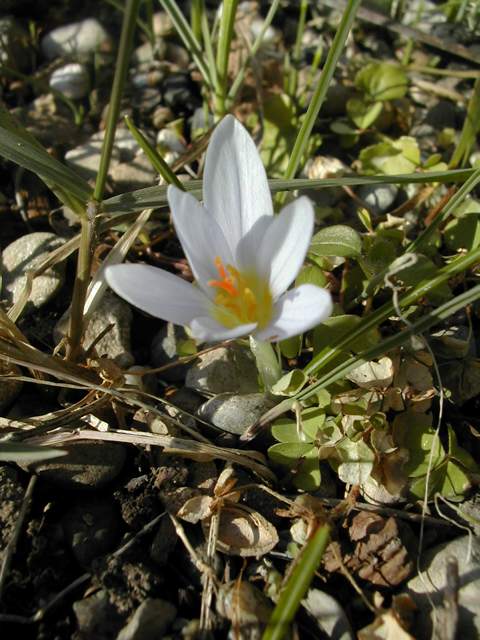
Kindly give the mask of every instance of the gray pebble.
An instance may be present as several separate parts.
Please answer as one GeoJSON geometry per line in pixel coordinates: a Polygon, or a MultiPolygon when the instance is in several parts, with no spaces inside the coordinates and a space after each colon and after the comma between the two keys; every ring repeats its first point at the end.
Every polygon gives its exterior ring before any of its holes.
{"type": "Polygon", "coordinates": [[[90,83],[88,73],[84,65],[77,63],[72,63],[63,66],[55,70],[50,77],[49,84],[50,88],[59,92],[68,98],[73,99],[79,99],[85,97],[88,93],[90,83]]]}
{"type": "Polygon", "coordinates": [[[188,370],[185,382],[186,386],[202,393],[211,394],[217,394],[229,392],[238,394],[253,393],[259,391],[257,368],[250,350],[240,346],[235,346],[230,348],[220,347],[201,355],[195,363],[188,370]]]}
{"type": "Polygon", "coordinates": [[[68,489],[94,489],[104,486],[118,476],[122,469],[126,458],[126,452],[123,445],[116,443],[108,443],[100,441],[83,441],[64,445],[60,447],[68,452],[66,456],[52,460],[29,464],[28,470],[33,471],[45,480],[68,489]]]}
{"type": "Polygon", "coordinates": [[[105,356],[114,360],[122,369],[134,365],[134,359],[131,353],[131,342],[130,337],[132,318],[132,313],[130,305],[108,290],[104,296],[99,306],[92,315],[85,331],[83,345],[85,350],[89,349],[106,327],[113,325],[109,330],[95,345],[95,351],[99,357],[105,356]]]}
{"type": "Polygon", "coordinates": [[[207,420],[223,431],[237,435],[241,435],[264,413],[272,407],[272,401],[263,394],[259,393],[240,395],[225,393],[217,396],[209,400],[200,407],[197,414],[203,419],[207,420]]]}
{"type": "MultiPolygon", "coordinates": [[[[52,251],[63,244],[63,240],[54,234],[47,232],[35,232],[22,236],[7,246],[3,252],[1,262],[3,277],[3,295],[9,305],[13,305],[19,298],[27,281],[27,272],[35,269],[51,255],[52,251]]],[[[28,303],[25,308],[26,314],[41,307],[52,299],[64,283],[65,261],[54,266],[38,277],[34,279],[28,303]]]]}
{"type": "Polygon", "coordinates": [[[413,599],[417,607],[417,612],[415,630],[415,637],[421,640],[432,638],[432,619],[436,616],[436,629],[445,629],[450,617],[443,605],[445,601],[448,565],[448,560],[453,557],[458,563],[459,584],[458,595],[458,622],[455,634],[449,637],[468,638],[478,638],[480,633],[480,540],[474,536],[463,536],[445,544],[439,545],[422,554],[421,563],[421,569],[425,575],[412,578],[407,585],[407,592],[413,599]],[[432,612],[432,603],[436,609],[432,612]]]}
{"type": "Polygon", "coordinates": [[[67,24],[57,28],[45,35],[41,42],[41,48],[42,52],[46,58],[51,59],[61,56],[71,56],[77,59],[81,59],[92,56],[96,52],[101,50],[104,51],[110,48],[110,39],[108,34],[100,23],[94,18],[87,18],[87,19],[74,23],[67,24]]]}
{"type": "Polygon", "coordinates": [[[107,638],[113,638],[113,634],[121,627],[121,619],[115,607],[110,601],[109,594],[105,590],[101,590],[74,603],[73,608],[77,622],[79,633],[79,638],[85,639],[90,638],[94,638],[103,640],[107,638]]]}
{"type": "Polygon", "coordinates": [[[133,190],[155,185],[157,174],[150,161],[146,155],[142,153],[134,157],[133,161],[118,164],[112,168],[111,177],[118,189],[121,191],[133,190]]]}
{"type": "MultiPolygon", "coordinates": [[[[150,359],[154,368],[161,367],[177,360],[179,356],[177,354],[179,341],[184,341],[190,339],[183,327],[166,322],[154,336],[151,344],[150,359]]],[[[184,379],[189,366],[188,364],[180,364],[173,367],[166,369],[158,374],[160,378],[170,382],[174,382],[184,379]]]]}
{"type": "Polygon", "coordinates": [[[175,618],[177,611],[174,605],[164,600],[148,598],[138,607],[126,626],[121,630],[117,637],[117,640],[157,640],[161,638],[175,618]]]}
{"type": "Polygon", "coordinates": [[[382,184],[378,185],[363,185],[358,190],[358,195],[366,204],[372,213],[379,215],[385,213],[392,207],[398,192],[398,187],[393,184],[382,184]]]}

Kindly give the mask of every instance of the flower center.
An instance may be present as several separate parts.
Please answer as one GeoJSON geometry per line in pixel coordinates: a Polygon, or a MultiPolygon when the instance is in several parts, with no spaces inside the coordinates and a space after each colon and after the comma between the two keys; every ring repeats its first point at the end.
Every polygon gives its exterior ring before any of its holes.
{"type": "Polygon", "coordinates": [[[218,255],[215,259],[215,265],[219,275],[218,279],[209,281],[208,286],[217,289],[214,301],[213,315],[218,322],[228,328],[233,328],[241,324],[257,323],[260,328],[264,327],[271,321],[273,306],[268,283],[262,280],[253,272],[241,272],[230,264],[225,266],[218,255]]]}

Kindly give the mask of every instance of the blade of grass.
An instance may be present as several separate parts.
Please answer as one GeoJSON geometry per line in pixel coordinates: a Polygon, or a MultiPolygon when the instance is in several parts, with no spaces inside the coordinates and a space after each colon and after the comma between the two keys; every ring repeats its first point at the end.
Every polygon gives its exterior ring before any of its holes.
{"type": "Polygon", "coordinates": [[[107,117],[106,127],[92,201],[87,207],[86,211],[87,215],[81,219],[81,238],[77,261],[77,267],[72,300],[67,353],[67,357],[72,360],[78,357],[83,333],[83,316],[85,301],[91,270],[91,262],[96,241],[98,221],[97,217],[98,209],[96,204],[102,201],[108,173],[120,109],[121,99],[128,71],[128,65],[133,43],[133,39],[140,0],[127,0],[123,17],[122,27],[107,117]]]}
{"type": "MultiPolygon", "coordinates": [[[[326,96],[329,85],[348,36],[360,4],[361,0],[349,0],[347,6],[343,15],[327,58],[317,86],[315,90],[297,136],[285,174],[285,179],[291,179],[295,174],[298,169],[303,156],[306,150],[311,133],[321,107],[326,96]]],[[[285,194],[281,194],[278,200],[279,204],[283,203],[285,194]]]]}
{"type": "Polygon", "coordinates": [[[222,6],[222,13],[220,21],[219,38],[217,48],[216,64],[218,84],[216,88],[214,101],[215,107],[215,113],[217,117],[222,117],[226,112],[226,103],[228,72],[228,64],[231,44],[234,28],[235,17],[238,3],[238,0],[224,0],[222,6]]]}
{"type": "Polygon", "coordinates": [[[476,136],[480,129],[480,76],[475,80],[473,92],[468,104],[466,117],[462,129],[461,135],[448,167],[453,169],[460,165],[464,167],[467,163],[470,152],[476,140],[476,136]]]}
{"type": "MultiPolygon", "coordinates": [[[[286,180],[278,179],[269,179],[269,186],[272,193],[305,189],[317,189],[350,186],[385,184],[406,184],[415,183],[424,184],[434,182],[448,183],[464,181],[473,174],[474,169],[458,169],[449,171],[441,171],[396,175],[390,175],[368,176],[360,175],[337,178],[331,178],[315,180],[298,178],[286,180]]],[[[101,207],[102,214],[119,215],[139,211],[145,208],[163,207],[166,203],[166,186],[154,186],[114,196],[103,201],[101,207]]],[[[182,184],[185,190],[194,193],[195,197],[202,198],[202,180],[192,180],[182,184]]]]}
{"type": "Polygon", "coordinates": [[[214,88],[209,68],[207,63],[204,59],[204,55],[200,45],[196,37],[175,0],[159,0],[163,8],[169,15],[179,36],[195,62],[206,84],[210,89],[214,88]]]}
{"type": "Polygon", "coordinates": [[[480,182],[480,169],[475,169],[462,186],[455,194],[443,209],[439,215],[427,226],[407,248],[407,252],[419,252],[424,245],[428,243],[433,234],[455,211],[458,206],[462,203],[465,198],[480,182]]]}
{"type": "Polygon", "coordinates": [[[476,301],[480,298],[480,284],[476,286],[450,300],[414,322],[409,326],[401,331],[385,339],[381,343],[350,358],[336,367],[300,392],[294,396],[283,401],[267,412],[242,436],[240,440],[249,440],[257,433],[259,429],[292,408],[293,403],[307,399],[322,389],[345,377],[345,375],[363,363],[381,356],[389,351],[405,344],[412,336],[420,334],[436,324],[476,301]]]}
{"type": "Polygon", "coordinates": [[[170,167],[158,152],[145,137],[140,130],[137,129],[129,117],[130,116],[125,116],[125,121],[131,133],[150,161],[153,167],[161,176],[167,184],[173,184],[183,191],[185,191],[183,184],[177,177],[170,167]]]}
{"type": "Polygon", "coordinates": [[[298,67],[300,60],[302,39],[305,28],[307,11],[309,3],[308,0],[301,0],[299,12],[299,17],[297,25],[297,29],[295,42],[291,59],[291,64],[288,85],[288,95],[294,97],[296,96],[298,81],[298,67]]]}
{"type": "Polygon", "coordinates": [[[300,556],[296,559],[295,564],[280,595],[267,627],[262,636],[262,640],[280,640],[285,636],[308,589],[319,566],[330,538],[330,528],[327,524],[316,529],[302,550],[300,556]]]}
{"type": "Polygon", "coordinates": [[[92,190],[88,183],[67,166],[63,164],[48,154],[41,144],[22,127],[12,119],[7,110],[0,106],[0,154],[7,159],[33,172],[53,190],[60,189],[84,204],[91,196],[92,190]]]}
{"type": "Polygon", "coordinates": [[[274,0],[271,5],[262,25],[262,28],[250,50],[249,54],[242,64],[240,69],[236,76],[234,81],[231,86],[227,96],[229,104],[234,102],[241,87],[244,79],[247,68],[251,61],[256,55],[263,41],[266,32],[272,22],[281,0],[274,0]]]}

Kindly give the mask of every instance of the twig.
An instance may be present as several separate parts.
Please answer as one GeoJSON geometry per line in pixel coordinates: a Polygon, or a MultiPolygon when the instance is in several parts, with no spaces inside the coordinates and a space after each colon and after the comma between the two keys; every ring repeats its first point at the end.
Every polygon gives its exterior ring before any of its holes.
{"type": "Polygon", "coordinates": [[[11,563],[24,522],[26,516],[30,506],[37,477],[36,475],[32,475],[28,484],[27,489],[24,495],[22,505],[18,515],[16,523],[10,539],[4,551],[4,554],[0,568],[0,602],[2,597],[5,581],[8,574],[11,563]]]}

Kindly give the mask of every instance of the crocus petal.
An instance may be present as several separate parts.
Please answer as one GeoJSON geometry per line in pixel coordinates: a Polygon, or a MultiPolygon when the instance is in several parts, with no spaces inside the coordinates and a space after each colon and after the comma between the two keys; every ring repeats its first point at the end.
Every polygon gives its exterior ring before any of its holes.
{"type": "Polygon", "coordinates": [[[194,338],[202,342],[206,342],[221,341],[231,339],[250,334],[258,326],[254,323],[250,324],[239,325],[231,329],[227,328],[208,316],[195,318],[190,324],[190,329],[194,338]]]}
{"type": "Polygon", "coordinates": [[[215,129],[208,147],[206,155],[203,185],[203,194],[205,206],[209,213],[213,215],[227,239],[233,255],[240,240],[252,227],[260,216],[273,215],[273,207],[266,173],[258,152],[252,139],[243,126],[232,116],[226,116],[215,129]]]}
{"type": "Polygon", "coordinates": [[[130,303],[155,317],[181,325],[189,325],[195,317],[204,316],[210,304],[208,298],[198,289],[191,284],[168,272],[152,266],[139,264],[128,264],[111,266],[106,269],[105,276],[110,287],[119,295],[130,303]]]}
{"type": "Polygon", "coordinates": [[[274,300],[286,291],[297,275],[304,261],[312,237],[314,222],[314,212],[313,207],[309,199],[304,196],[294,201],[284,208],[274,219],[263,239],[257,255],[257,272],[265,279],[269,278],[270,290],[274,300]]]}
{"type": "Polygon", "coordinates": [[[283,340],[302,333],[314,327],[329,317],[332,311],[332,301],[329,292],[313,285],[305,284],[289,291],[280,298],[275,305],[274,317],[268,326],[254,335],[258,340],[272,341],[283,340]]]}
{"type": "Polygon", "coordinates": [[[232,263],[232,257],[225,237],[219,226],[200,203],[191,194],[182,191],[174,186],[169,186],[167,193],[173,220],[177,234],[196,280],[207,294],[214,293],[212,289],[207,284],[209,280],[218,279],[218,273],[214,261],[217,256],[226,264],[232,263]]]}

